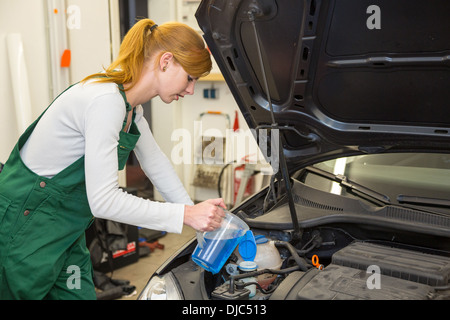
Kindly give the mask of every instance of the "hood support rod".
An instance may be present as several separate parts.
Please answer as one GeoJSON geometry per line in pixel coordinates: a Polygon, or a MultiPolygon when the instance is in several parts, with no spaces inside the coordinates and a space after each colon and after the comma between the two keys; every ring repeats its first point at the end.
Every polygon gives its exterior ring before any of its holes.
{"type": "MultiPolygon", "coordinates": [[[[297,216],[290,182],[290,178],[286,161],[284,154],[281,135],[279,135],[279,155],[280,159],[279,163],[282,179],[284,180],[289,207],[294,230],[292,235],[294,243],[300,240],[302,233],[299,225],[297,216]]],[[[261,70],[262,75],[270,111],[272,122],[272,128],[279,128],[278,124],[276,123],[269,88],[264,66],[264,64],[260,42],[255,22],[255,15],[263,11],[254,7],[248,11],[248,16],[253,28],[261,70]]],[[[306,19],[307,1],[303,0],[303,12],[301,34],[300,39],[303,39],[304,31],[304,24],[306,19]]]]}

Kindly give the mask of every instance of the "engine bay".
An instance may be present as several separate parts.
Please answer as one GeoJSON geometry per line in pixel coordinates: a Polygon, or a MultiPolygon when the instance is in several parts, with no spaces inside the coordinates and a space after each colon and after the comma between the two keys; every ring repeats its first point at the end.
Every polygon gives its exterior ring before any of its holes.
{"type": "Polygon", "coordinates": [[[449,217],[411,208],[395,206],[371,206],[359,200],[323,192],[294,179],[292,188],[297,221],[301,232],[296,235],[289,204],[282,199],[265,212],[261,212],[264,193],[236,209],[236,213],[247,223],[255,237],[266,239],[257,245],[257,254],[254,261],[258,267],[252,271],[238,269],[242,260],[237,247],[217,274],[212,274],[197,265],[189,258],[196,244],[194,238],[190,246],[184,249],[184,260],[177,263],[178,267],[170,269],[180,286],[185,299],[237,300],[329,300],[340,299],[385,300],[450,300],[450,250],[448,236],[449,217]]]}
{"type": "Polygon", "coordinates": [[[355,241],[334,253],[330,261],[323,264],[307,258],[303,251],[296,248],[286,241],[271,241],[277,249],[283,261],[280,269],[259,269],[253,272],[237,273],[231,266],[237,262],[236,256],[232,255],[223,270],[215,275],[200,268],[191,260],[171,271],[181,286],[185,299],[198,299],[200,296],[189,296],[193,293],[202,292],[202,298],[216,300],[360,300],[450,300],[450,258],[446,256],[367,242],[355,241]],[[256,286],[256,293],[251,297],[251,285],[256,286]]]}

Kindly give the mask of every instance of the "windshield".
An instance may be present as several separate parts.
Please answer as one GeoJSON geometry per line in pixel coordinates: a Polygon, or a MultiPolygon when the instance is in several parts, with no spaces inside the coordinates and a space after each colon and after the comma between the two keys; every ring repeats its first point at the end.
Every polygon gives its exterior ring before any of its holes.
{"type": "MultiPolygon", "coordinates": [[[[349,157],[326,161],[313,165],[315,167],[337,175],[341,175],[350,180],[389,197],[394,204],[398,202],[398,196],[402,195],[438,199],[450,200],[450,154],[410,153],[398,153],[394,154],[380,154],[349,157]]],[[[337,183],[316,174],[307,173],[302,179],[305,183],[313,187],[339,195],[352,196],[353,192],[337,183]]]]}

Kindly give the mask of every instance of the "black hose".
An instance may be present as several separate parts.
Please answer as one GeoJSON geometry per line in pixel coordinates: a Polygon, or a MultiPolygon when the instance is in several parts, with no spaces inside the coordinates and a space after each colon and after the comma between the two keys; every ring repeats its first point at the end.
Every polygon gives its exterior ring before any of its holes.
{"type": "Polygon", "coordinates": [[[240,289],[244,287],[252,285],[256,285],[260,291],[264,294],[269,294],[274,292],[277,288],[277,286],[276,286],[271,289],[267,290],[262,288],[262,286],[257,282],[247,282],[245,283],[241,282],[240,284],[236,284],[237,289],[240,289]]]}
{"type": "Polygon", "coordinates": [[[300,270],[306,272],[308,269],[308,265],[306,261],[298,255],[296,248],[289,243],[284,241],[274,241],[274,245],[278,247],[283,247],[289,250],[291,254],[297,265],[293,267],[287,268],[280,270],[270,269],[266,269],[258,270],[242,274],[230,276],[230,280],[229,293],[234,294],[235,281],[240,279],[257,276],[265,273],[278,274],[284,275],[290,273],[294,271],[300,270]]]}
{"type": "Polygon", "coordinates": [[[291,255],[299,267],[301,271],[305,271],[304,272],[308,270],[308,264],[305,259],[301,258],[298,254],[296,248],[289,243],[284,241],[275,241],[274,244],[278,247],[283,247],[287,249],[288,249],[291,254],[291,255]]]}
{"type": "Polygon", "coordinates": [[[234,160],[224,165],[221,170],[218,178],[217,189],[219,197],[220,198],[222,198],[221,185],[222,176],[226,168],[230,165],[236,162],[236,160],[234,160]]]}
{"type": "Polygon", "coordinates": [[[234,275],[230,276],[230,282],[229,291],[232,295],[234,293],[235,281],[241,279],[251,277],[255,277],[259,275],[267,273],[274,274],[282,275],[286,274],[299,270],[299,266],[295,266],[293,267],[292,267],[280,270],[270,269],[265,269],[249,272],[243,273],[245,274],[234,275]]]}

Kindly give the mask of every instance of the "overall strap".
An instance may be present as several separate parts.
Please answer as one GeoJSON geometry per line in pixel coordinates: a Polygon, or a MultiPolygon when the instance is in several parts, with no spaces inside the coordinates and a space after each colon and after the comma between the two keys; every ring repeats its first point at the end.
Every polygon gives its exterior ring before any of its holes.
{"type": "Polygon", "coordinates": [[[127,100],[125,92],[123,85],[124,84],[118,84],[119,90],[123,98],[126,105],[126,108],[127,112],[131,111],[132,109],[130,105],[127,100]]]}
{"type": "Polygon", "coordinates": [[[128,118],[128,115],[130,111],[133,111],[132,118],[132,122],[134,122],[136,115],[136,113],[128,102],[126,96],[123,84],[118,84],[119,89],[120,93],[121,94],[126,106],[126,114],[124,120],[122,129],[124,129],[126,127],[128,118]]]}

